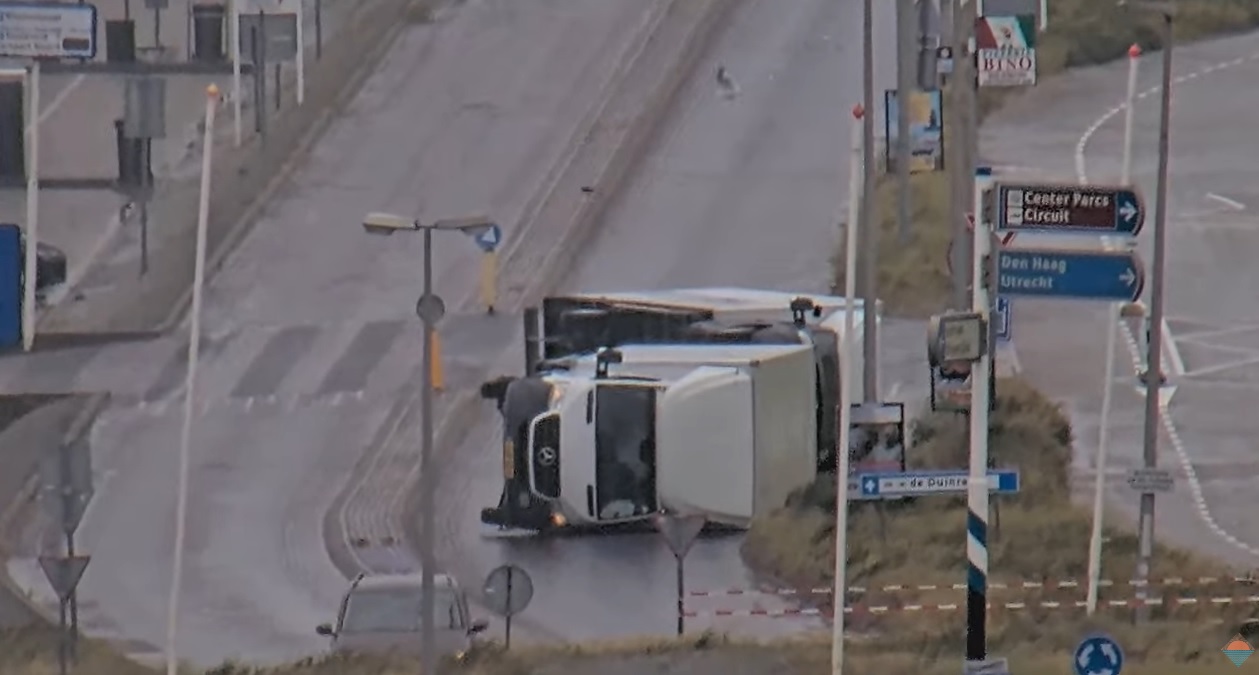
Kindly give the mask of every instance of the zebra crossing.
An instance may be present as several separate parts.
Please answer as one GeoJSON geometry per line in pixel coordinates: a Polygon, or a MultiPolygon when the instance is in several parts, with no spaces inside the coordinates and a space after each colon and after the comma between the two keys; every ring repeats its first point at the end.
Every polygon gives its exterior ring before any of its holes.
{"type": "MultiPolygon", "coordinates": [[[[418,320],[391,318],[350,323],[236,326],[202,333],[197,380],[197,398],[207,408],[231,408],[245,411],[320,406],[331,408],[393,397],[410,384],[422,361],[422,327],[418,320]]],[[[175,404],[184,387],[187,370],[188,335],[178,334],[150,339],[0,357],[0,391],[15,393],[110,392],[115,405],[160,415],[175,404]]],[[[478,315],[448,316],[441,326],[447,369],[481,364],[487,348],[502,351],[514,335],[501,318],[478,315]]]]}

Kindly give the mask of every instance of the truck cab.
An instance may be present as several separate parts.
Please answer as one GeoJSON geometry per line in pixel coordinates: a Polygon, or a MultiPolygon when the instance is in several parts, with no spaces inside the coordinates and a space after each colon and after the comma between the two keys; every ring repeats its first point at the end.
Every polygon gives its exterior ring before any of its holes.
{"type": "MultiPolygon", "coordinates": [[[[845,299],[742,289],[684,289],[671,291],[550,297],[526,317],[526,375],[502,377],[482,385],[482,396],[496,401],[503,423],[503,491],[497,506],[482,510],[482,522],[502,527],[545,530],[568,525],[615,525],[644,520],[664,508],[678,507],[678,500],[703,502],[689,506],[710,512],[710,519],[743,522],[750,505],[734,499],[737,490],[704,490],[713,480],[692,477],[732,472],[727,479],[752,483],[757,459],[747,456],[736,462],[734,447],[752,437],[748,364],[795,355],[796,391],[805,397],[796,408],[812,415],[797,425],[810,431],[809,471],[834,464],[839,380],[838,347],[845,299]],[[700,416],[721,421],[697,435],[694,430],[700,416]],[[741,405],[742,417],[728,414],[741,405]]],[[[799,479],[802,471],[786,472],[799,479]]]]}

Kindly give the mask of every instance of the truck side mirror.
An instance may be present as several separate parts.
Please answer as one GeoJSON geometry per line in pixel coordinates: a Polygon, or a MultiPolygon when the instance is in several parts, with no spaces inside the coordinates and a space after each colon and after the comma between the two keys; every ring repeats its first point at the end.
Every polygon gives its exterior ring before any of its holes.
{"type": "Polygon", "coordinates": [[[468,635],[476,635],[488,629],[488,620],[484,619],[475,619],[470,625],[468,629],[468,635]]]}
{"type": "Polygon", "coordinates": [[[329,637],[333,635],[333,629],[331,625],[327,623],[317,625],[316,629],[316,633],[321,636],[329,637]]]}

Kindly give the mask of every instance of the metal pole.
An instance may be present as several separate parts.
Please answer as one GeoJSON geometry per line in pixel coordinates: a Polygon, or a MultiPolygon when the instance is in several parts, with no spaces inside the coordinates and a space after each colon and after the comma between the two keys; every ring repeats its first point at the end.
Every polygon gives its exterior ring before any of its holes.
{"type": "MultiPolygon", "coordinates": [[[[863,323],[863,377],[864,401],[878,401],[878,338],[876,318],[879,235],[874,212],[875,186],[874,173],[874,115],[867,114],[862,116],[863,130],[863,183],[861,207],[861,231],[864,238],[863,253],[863,280],[862,303],[865,319],[863,323]]],[[[868,113],[874,110],[873,43],[873,33],[872,0],[863,0],[863,109],[868,113]]]]}
{"type": "MultiPolygon", "coordinates": [[[[423,377],[421,399],[421,434],[420,497],[419,508],[421,519],[420,547],[421,551],[422,593],[421,637],[422,641],[422,674],[436,673],[437,660],[435,638],[434,569],[435,565],[434,546],[435,517],[433,513],[435,468],[432,462],[433,431],[432,414],[432,390],[433,360],[432,341],[434,326],[425,320],[424,324],[423,365],[423,377]]],[[[424,228],[424,243],[423,293],[426,298],[432,294],[432,228],[424,228]]]]}
{"type": "Polygon", "coordinates": [[[28,134],[27,147],[26,226],[24,234],[24,275],[22,327],[24,350],[29,352],[33,349],[36,327],[36,298],[38,230],[39,173],[40,61],[32,60],[26,80],[26,95],[29,106],[29,114],[26,120],[26,127],[28,134]]]}
{"type": "MultiPolygon", "coordinates": [[[[834,608],[831,661],[831,675],[840,675],[843,667],[846,590],[846,565],[848,510],[848,478],[850,470],[850,456],[849,451],[852,402],[855,396],[855,379],[851,374],[856,361],[853,308],[856,300],[857,226],[858,202],[855,197],[862,190],[864,150],[863,117],[868,116],[866,110],[858,106],[853,109],[851,136],[850,185],[849,222],[846,233],[845,286],[845,312],[840,373],[841,377],[838,440],[836,450],[837,471],[836,530],[833,602],[834,608]]],[[[863,315],[863,322],[871,322],[869,313],[863,315]]]]}
{"type": "MultiPolygon", "coordinates": [[[[1164,303],[1164,275],[1165,261],[1170,108],[1172,79],[1171,75],[1174,37],[1173,17],[1169,11],[1163,14],[1163,62],[1158,153],[1157,196],[1154,230],[1152,279],[1149,328],[1150,341],[1147,352],[1145,418],[1143,441],[1144,468],[1153,469],[1157,467],[1158,435],[1160,409],[1159,392],[1162,379],[1161,354],[1163,335],[1164,303]]],[[[1147,594],[1145,584],[1149,577],[1153,550],[1155,497],[1153,493],[1141,494],[1139,526],[1139,557],[1136,569],[1138,600],[1144,600],[1147,594]]],[[[1138,607],[1138,616],[1144,617],[1149,611],[1142,602],[1138,607]]]]}
{"type": "MultiPolygon", "coordinates": [[[[77,661],[78,619],[77,592],[77,583],[75,588],[72,588],[68,598],[69,618],[69,655],[72,662],[77,661]]],[[[71,530],[65,534],[67,554],[67,558],[73,558],[76,554],[74,542],[74,535],[71,530]]]]}
{"type": "Polygon", "coordinates": [[[148,204],[150,197],[150,180],[152,140],[148,138],[142,140],[144,144],[144,159],[141,169],[141,190],[139,207],[140,211],[140,276],[146,276],[148,268],[148,204]]]}
{"type": "Polygon", "coordinates": [[[315,16],[314,20],[315,34],[315,41],[316,59],[320,60],[322,56],[322,0],[315,0],[315,16]]]}
{"type": "MultiPolygon", "coordinates": [[[[509,604],[512,597],[513,589],[513,567],[508,566],[505,573],[506,579],[506,596],[509,604]]],[[[511,621],[512,613],[509,605],[509,610],[505,616],[505,649],[510,649],[511,635],[511,621]]]]}
{"type": "Polygon", "coordinates": [[[60,675],[67,675],[68,669],[68,652],[67,601],[62,598],[59,603],[59,629],[58,652],[58,668],[60,675]]]}
{"type": "Polygon", "coordinates": [[[305,53],[304,2],[299,2],[297,6],[296,35],[297,50],[296,57],[296,102],[298,106],[304,105],[306,84],[305,65],[305,53]]]}
{"type": "Polygon", "coordinates": [[[161,32],[160,28],[161,22],[161,12],[160,8],[156,7],[153,9],[154,31],[155,46],[160,50],[162,46],[161,39],[161,32]]]}
{"type": "Polygon", "coordinates": [[[682,556],[675,553],[676,565],[676,611],[677,617],[676,632],[678,636],[682,636],[684,632],[684,614],[685,610],[684,603],[685,594],[684,581],[684,560],[682,556]]]}
{"type": "MultiPolygon", "coordinates": [[[[990,395],[988,375],[991,364],[990,351],[986,351],[972,369],[970,407],[970,451],[969,455],[967,541],[968,573],[966,658],[970,661],[983,661],[986,657],[986,600],[988,565],[987,528],[989,517],[989,492],[987,482],[988,460],[988,436],[990,395]]],[[[985,258],[990,254],[990,232],[982,207],[983,195],[992,183],[991,168],[977,166],[975,173],[974,209],[976,220],[972,243],[974,250],[972,272],[973,298],[972,310],[990,318],[989,294],[983,283],[985,258]]]]}
{"type": "MultiPolygon", "coordinates": [[[[1117,324],[1121,305],[1117,303],[1111,307],[1107,324],[1105,374],[1099,430],[1098,446],[1095,468],[1094,496],[1089,556],[1087,601],[1086,606],[1088,615],[1093,615],[1096,610],[1100,582],[1104,509],[1104,486],[1107,460],[1109,421],[1112,407],[1117,324]]],[[[1125,108],[1121,174],[1121,184],[1126,185],[1130,183],[1133,129],[1133,115],[1140,49],[1134,44],[1129,51],[1129,67],[1125,108]]],[[[1131,237],[1128,242],[1129,248],[1136,243],[1131,237]]]]}
{"type": "Polygon", "coordinates": [[[909,111],[912,94],[916,91],[915,80],[916,59],[913,50],[913,32],[911,28],[913,0],[896,0],[897,81],[896,96],[896,169],[898,198],[897,203],[897,235],[900,245],[908,243],[910,235],[910,205],[911,201],[910,174],[911,148],[909,111]]]}
{"type": "Polygon", "coordinates": [[[231,43],[232,65],[233,69],[232,80],[232,91],[234,114],[234,143],[236,147],[240,147],[243,139],[242,114],[243,97],[241,77],[241,46],[239,0],[229,0],[229,13],[230,23],[228,32],[231,43]]]}
{"type": "Polygon", "coordinates": [[[950,186],[950,213],[953,220],[953,231],[951,253],[952,277],[952,307],[960,311],[971,304],[967,293],[968,283],[970,241],[967,235],[967,222],[965,214],[970,208],[971,196],[965,188],[972,168],[967,165],[965,144],[967,126],[965,120],[966,103],[965,92],[967,88],[965,63],[966,33],[964,26],[966,14],[959,8],[953,8],[953,0],[947,0],[951,9],[954,69],[949,79],[948,96],[949,110],[946,116],[949,133],[945,140],[945,147],[950,186]]]}
{"type": "Polygon", "coordinates": [[[278,112],[282,105],[282,89],[281,85],[282,71],[282,63],[276,62],[274,69],[275,108],[278,112]]]}
{"type": "Polygon", "coordinates": [[[200,323],[205,271],[205,258],[211,178],[214,121],[219,94],[218,87],[212,84],[207,88],[197,232],[194,259],[194,273],[187,369],[186,374],[183,420],[179,450],[179,470],[177,484],[176,524],[172,573],[167,613],[167,630],[165,650],[166,675],[177,675],[178,664],[175,644],[177,632],[178,604],[182,575],[186,533],[188,480],[195,383],[200,343],[200,323]]]}

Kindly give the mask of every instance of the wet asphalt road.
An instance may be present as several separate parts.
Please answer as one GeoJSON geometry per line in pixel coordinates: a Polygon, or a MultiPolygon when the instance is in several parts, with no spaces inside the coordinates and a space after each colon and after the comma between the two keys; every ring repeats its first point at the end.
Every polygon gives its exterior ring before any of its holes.
{"type": "MultiPolygon", "coordinates": [[[[1173,349],[1165,350],[1164,368],[1176,390],[1170,404],[1171,426],[1160,429],[1159,465],[1175,471],[1176,493],[1158,498],[1158,536],[1249,568],[1259,562],[1259,528],[1251,514],[1259,467],[1254,410],[1259,409],[1259,278],[1251,259],[1259,244],[1259,202],[1254,161],[1259,139],[1248,131],[1256,99],[1254,83],[1259,79],[1259,36],[1247,35],[1179,49],[1175,52],[1167,238],[1166,313],[1173,349]]],[[[1123,114],[1115,114],[1098,126],[1077,158],[1078,139],[1123,98],[1126,63],[1079,72],[1052,82],[1001,113],[985,129],[985,152],[996,166],[1027,167],[1014,173],[1022,179],[1075,182],[1080,163],[1091,183],[1117,182],[1120,172],[1123,114]]],[[[1097,441],[1106,331],[1104,308],[1092,303],[1016,302],[1014,329],[1021,359],[1033,379],[1061,398],[1074,413],[1080,450],[1076,463],[1083,473],[1090,470],[1097,441]]],[[[1111,503],[1127,516],[1135,515],[1137,498],[1122,481],[1125,471],[1141,463],[1142,401],[1134,388],[1133,349],[1119,339],[1110,467],[1111,503]]],[[[1138,249],[1150,270],[1156,187],[1160,53],[1141,59],[1134,129],[1133,180],[1144,192],[1147,209],[1146,226],[1138,249]]]]}
{"type": "MultiPolygon", "coordinates": [[[[756,0],[743,4],[690,81],[638,174],[625,184],[600,233],[561,288],[570,291],[645,289],[708,285],[733,285],[819,292],[827,289],[834,223],[845,210],[847,181],[845,112],[860,99],[860,3],[824,0],[756,0]],[[721,98],[713,78],[718,63],[727,66],[743,92],[734,101],[721,98]]],[[[533,603],[518,620],[532,638],[574,640],[673,632],[676,564],[665,544],[653,533],[541,541],[484,537],[478,519],[479,508],[497,502],[501,483],[500,433],[492,406],[483,403],[481,422],[452,455],[440,482],[442,556],[475,581],[500,562],[514,562],[529,571],[536,587],[533,603]]],[[[699,541],[686,558],[686,584],[691,591],[749,587],[754,583],[739,557],[740,536],[723,536],[699,541]]],[[[913,322],[889,322],[884,388],[898,391],[897,399],[924,389],[925,370],[916,367],[922,328],[913,322]]],[[[713,629],[764,636],[818,625],[813,620],[768,618],[688,619],[687,630],[713,629]]],[[[778,609],[791,606],[775,597],[746,596],[738,598],[698,598],[687,603],[692,611],[778,609]]],[[[892,86],[893,64],[886,40],[878,40],[876,88],[892,86]]],[[[518,334],[513,348],[499,358],[492,372],[517,374],[522,369],[518,334]]],[[[876,37],[892,34],[891,11],[877,2],[876,37]]]]}
{"type": "MultiPolygon", "coordinates": [[[[508,231],[606,80],[632,27],[645,20],[646,5],[595,0],[577,2],[484,0],[464,4],[438,24],[409,29],[376,73],[207,288],[190,483],[189,526],[178,654],[202,667],[234,657],[256,663],[291,659],[326,647],[313,626],[333,617],[346,580],[325,553],[323,518],[420,358],[420,331],[412,310],[420,287],[421,237],[370,238],[358,226],[367,211],[386,210],[428,219],[488,213],[508,231]]],[[[117,403],[100,418],[92,437],[98,492],[79,531],[80,546],[94,557],[80,588],[83,623],[90,633],[114,639],[134,654],[153,654],[163,642],[171,557],[185,339],[176,336],[141,345],[48,354],[5,367],[8,386],[115,390],[117,403]]],[[[437,291],[459,299],[474,288],[477,252],[471,241],[451,233],[434,241],[437,291]]],[[[13,564],[14,577],[40,593],[47,589],[30,559],[13,564]]],[[[343,521],[349,529],[372,520],[373,514],[354,513],[343,521]]],[[[372,500],[365,509],[392,506],[372,500]]]]}

